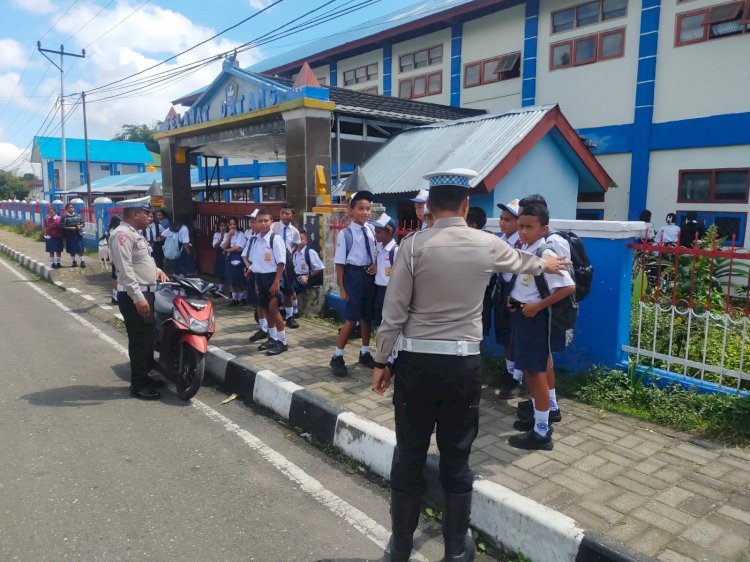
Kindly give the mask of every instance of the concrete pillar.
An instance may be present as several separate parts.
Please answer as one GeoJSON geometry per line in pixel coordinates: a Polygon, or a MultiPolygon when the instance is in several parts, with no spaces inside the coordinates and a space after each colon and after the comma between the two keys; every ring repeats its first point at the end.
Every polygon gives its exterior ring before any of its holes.
{"type": "Polygon", "coordinates": [[[287,189],[286,199],[295,209],[298,217],[302,217],[306,211],[310,211],[316,203],[315,180],[315,165],[322,165],[329,182],[331,175],[331,111],[303,108],[283,113],[285,124],[287,189]]]}
{"type": "Polygon", "coordinates": [[[162,164],[162,183],[164,203],[173,220],[184,213],[192,218],[193,212],[192,190],[190,178],[190,169],[187,150],[175,147],[174,141],[170,139],[161,139],[159,141],[162,164]]]}

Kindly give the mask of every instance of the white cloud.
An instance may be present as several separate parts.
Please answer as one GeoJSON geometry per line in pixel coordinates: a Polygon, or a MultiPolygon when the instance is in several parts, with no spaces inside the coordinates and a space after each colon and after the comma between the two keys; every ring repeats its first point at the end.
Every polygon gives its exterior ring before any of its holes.
{"type": "Polygon", "coordinates": [[[274,0],[249,0],[249,5],[253,8],[257,10],[259,10],[265,8],[270,5],[273,1],[274,0]]]}
{"type": "Polygon", "coordinates": [[[28,160],[29,156],[29,151],[26,151],[12,143],[0,142],[0,167],[4,167],[15,161],[22,152],[24,153],[24,158],[20,163],[16,162],[11,170],[20,175],[27,172],[35,173],[35,172],[28,160]]]}
{"type": "Polygon", "coordinates": [[[55,11],[56,7],[51,0],[13,0],[13,4],[17,7],[26,11],[38,14],[47,14],[55,11]]]}
{"type": "Polygon", "coordinates": [[[27,53],[20,43],[10,38],[0,39],[0,70],[10,69],[24,67],[27,61],[27,53]]]}
{"type": "MultiPolygon", "coordinates": [[[[86,58],[78,61],[71,75],[86,77],[66,83],[66,92],[78,92],[111,82],[147,68],[215,34],[215,30],[195,23],[180,13],[152,5],[146,5],[104,37],[86,49],[86,58]]],[[[150,123],[164,118],[171,107],[170,101],[210,83],[220,72],[222,62],[218,62],[185,75],[178,81],[168,80],[150,88],[148,92],[131,92],[128,99],[117,99],[95,102],[96,99],[122,92],[113,91],[90,94],[91,105],[87,105],[89,135],[93,138],[111,138],[125,123],[150,123]]],[[[113,9],[102,12],[97,19],[78,33],[69,46],[70,50],[78,49],[93,41],[108,27],[95,23],[120,21],[133,11],[137,5],[125,0],[118,3],[113,9]]],[[[129,79],[126,83],[233,49],[240,43],[219,38],[133,79],[129,79]]],[[[60,20],[55,28],[62,34],[75,32],[100,9],[97,5],[79,5],[60,20]]],[[[69,135],[81,135],[80,113],[70,118],[69,135]]],[[[253,53],[240,53],[240,66],[248,66],[257,60],[258,55],[253,53]]]]}

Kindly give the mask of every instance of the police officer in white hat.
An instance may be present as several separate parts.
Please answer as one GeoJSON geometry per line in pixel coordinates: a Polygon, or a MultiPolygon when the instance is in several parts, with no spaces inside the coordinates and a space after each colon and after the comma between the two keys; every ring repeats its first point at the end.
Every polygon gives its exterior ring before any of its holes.
{"type": "Polygon", "coordinates": [[[150,209],[150,196],[128,200],[121,202],[124,220],[110,235],[110,253],[117,272],[118,305],[124,320],[128,337],[128,349],[131,366],[131,377],[130,394],[139,399],[154,400],[160,397],[148,375],[154,363],[154,295],[157,281],[168,281],[168,276],[158,268],[151,254],[151,247],[141,233],[147,227],[150,209]]]}
{"type": "Polygon", "coordinates": [[[468,561],[474,559],[474,546],[468,528],[470,515],[473,474],[468,464],[471,447],[477,434],[482,376],[480,349],[482,334],[481,312],[485,289],[492,271],[539,275],[543,272],[558,272],[570,263],[559,257],[540,258],[520,252],[498,238],[468,227],[465,220],[468,212],[470,180],[477,175],[473,170],[453,169],[425,175],[430,184],[428,203],[435,219],[431,228],[413,233],[403,239],[391,275],[377,339],[378,347],[374,357],[373,390],[382,395],[390,385],[391,377],[395,376],[394,397],[397,446],[391,470],[392,505],[392,536],[389,546],[391,561],[407,561],[412,551],[414,532],[418,523],[422,493],[425,489],[422,473],[432,433],[437,425],[437,441],[440,454],[440,479],[445,495],[443,526],[446,561],[468,561]],[[385,365],[390,354],[397,354],[393,376],[385,365]]]}

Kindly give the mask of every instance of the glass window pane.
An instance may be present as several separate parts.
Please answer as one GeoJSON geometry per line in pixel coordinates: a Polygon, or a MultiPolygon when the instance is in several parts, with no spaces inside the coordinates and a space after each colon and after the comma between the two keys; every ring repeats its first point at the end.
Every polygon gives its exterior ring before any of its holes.
{"type": "Polygon", "coordinates": [[[680,42],[684,43],[698,41],[704,38],[705,30],[704,25],[705,13],[701,13],[683,17],[680,21],[680,42]]]}
{"type": "Polygon", "coordinates": [[[408,71],[413,68],[413,57],[412,53],[407,55],[400,56],[400,68],[402,72],[408,71]]]}
{"type": "Polygon", "coordinates": [[[704,201],[709,199],[710,194],[711,176],[711,172],[686,172],[682,174],[681,181],[679,188],[679,199],[686,201],[704,201]]]}
{"type": "Polygon", "coordinates": [[[404,98],[411,98],[411,80],[405,80],[400,82],[399,87],[399,97],[404,98]]]}
{"type": "Polygon", "coordinates": [[[590,37],[581,39],[575,41],[575,57],[574,64],[582,64],[594,61],[596,52],[596,37],[590,37]]]}
{"type": "Polygon", "coordinates": [[[581,26],[599,22],[599,11],[600,7],[598,1],[580,5],[576,8],[577,26],[581,26]]]}
{"type": "Polygon", "coordinates": [[[428,90],[429,94],[436,94],[441,92],[442,86],[442,74],[437,73],[429,75],[428,90]]]}
{"type": "Polygon", "coordinates": [[[355,79],[354,71],[346,71],[344,74],[344,79],[345,85],[349,85],[354,83],[355,79]]]}
{"type": "Polygon", "coordinates": [[[727,201],[743,201],[747,198],[748,182],[748,171],[717,171],[716,174],[714,196],[714,200],[727,201]]]}
{"type": "Polygon", "coordinates": [[[378,72],[378,65],[376,64],[370,64],[372,65],[368,65],[367,70],[368,79],[372,79],[377,78],[378,72]]]}
{"type": "Polygon", "coordinates": [[[559,32],[569,30],[574,28],[574,8],[563,10],[553,13],[553,32],[559,32]]]}
{"type": "Polygon", "coordinates": [[[361,68],[357,68],[355,72],[356,73],[356,77],[359,78],[366,77],[366,68],[364,67],[359,67],[361,68]]]}
{"type": "Polygon", "coordinates": [[[732,21],[728,21],[721,23],[714,24],[710,26],[710,38],[720,37],[742,33],[742,23],[738,20],[734,20],[732,21]]]}
{"type": "Polygon", "coordinates": [[[438,46],[434,47],[429,50],[429,64],[438,64],[442,63],[443,51],[443,45],[438,46]]]}
{"type": "Polygon", "coordinates": [[[713,222],[716,226],[718,230],[718,236],[722,238],[727,238],[727,242],[724,244],[731,244],[731,240],[733,235],[735,236],[735,244],[740,246],[743,244],[743,240],[741,230],[741,217],[725,216],[716,216],[713,222]]]}
{"type": "Polygon", "coordinates": [[[552,54],[552,68],[559,68],[569,66],[571,62],[571,43],[564,43],[554,47],[552,54]]]}
{"type": "Polygon", "coordinates": [[[500,62],[497,58],[494,60],[484,62],[483,77],[482,81],[485,83],[498,81],[499,79],[498,71],[500,62]]]}
{"type": "Polygon", "coordinates": [[[733,2],[735,3],[716,6],[709,9],[709,22],[713,23],[725,21],[733,19],[738,19],[742,10],[743,4],[742,2],[733,2]]]}
{"type": "Polygon", "coordinates": [[[424,67],[428,65],[428,50],[423,50],[425,51],[420,51],[414,54],[414,67],[419,68],[424,67]]]}
{"type": "Polygon", "coordinates": [[[412,97],[420,97],[426,95],[427,79],[423,76],[413,79],[413,92],[412,97]]]}
{"type": "Polygon", "coordinates": [[[476,63],[471,65],[467,65],[465,71],[465,86],[469,87],[470,86],[478,85],[480,82],[480,63],[476,63]]]}
{"type": "Polygon", "coordinates": [[[602,19],[607,20],[625,16],[627,11],[627,0],[603,0],[602,7],[602,19]]]}
{"type": "Polygon", "coordinates": [[[601,41],[601,47],[600,58],[611,58],[620,56],[623,52],[623,42],[624,34],[616,31],[615,33],[603,34],[601,41]]]}

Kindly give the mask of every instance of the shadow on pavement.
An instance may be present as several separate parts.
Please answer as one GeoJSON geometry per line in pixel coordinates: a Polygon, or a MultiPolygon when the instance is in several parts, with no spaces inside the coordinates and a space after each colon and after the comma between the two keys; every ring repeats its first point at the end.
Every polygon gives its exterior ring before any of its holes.
{"type": "Polygon", "coordinates": [[[124,399],[131,400],[128,387],[123,385],[114,387],[106,386],[78,385],[73,385],[64,387],[52,388],[24,395],[20,398],[27,400],[30,404],[40,406],[69,407],[92,406],[102,405],[105,401],[124,399]]]}

